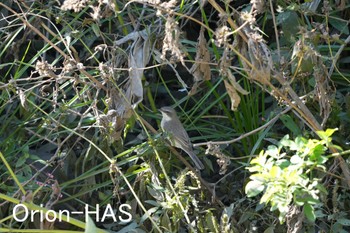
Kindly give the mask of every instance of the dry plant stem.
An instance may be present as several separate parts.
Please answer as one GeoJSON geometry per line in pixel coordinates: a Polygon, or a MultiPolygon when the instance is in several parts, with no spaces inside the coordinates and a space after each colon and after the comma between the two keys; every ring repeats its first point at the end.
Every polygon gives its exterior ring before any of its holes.
{"type": "MultiPolygon", "coordinates": [[[[222,207],[224,207],[224,205],[220,200],[216,198],[215,194],[211,187],[209,183],[203,179],[198,171],[192,167],[182,155],[173,147],[169,144],[168,145],[172,153],[175,154],[178,159],[182,162],[197,176],[200,181],[202,185],[204,185],[214,198],[217,203],[222,207]]],[[[156,134],[158,133],[149,123],[140,116],[139,117],[139,118],[146,127],[148,129],[153,133],[156,134]]]]}
{"type": "Polygon", "coordinates": [[[277,48],[278,54],[278,59],[279,61],[281,57],[280,52],[280,46],[278,32],[277,28],[276,19],[274,13],[273,5],[272,0],[269,0],[270,5],[270,9],[273,22],[275,34],[277,48]]]}
{"type": "MultiPolygon", "coordinates": [[[[232,28],[236,31],[238,32],[238,33],[247,44],[248,41],[247,36],[240,30],[237,31],[238,27],[236,23],[233,21],[231,17],[228,17],[227,22],[228,20],[228,22],[231,27],[232,28]]],[[[208,0],[208,1],[220,14],[227,15],[227,13],[217,4],[216,0],[208,0]]]]}
{"type": "Polygon", "coordinates": [[[213,145],[217,145],[230,144],[241,140],[266,128],[270,125],[275,123],[279,118],[282,115],[286,113],[292,109],[292,107],[287,107],[287,108],[279,113],[273,118],[268,122],[261,126],[247,133],[241,135],[237,138],[227,141],[220,141],[214,142],[212,141],[203,143],[199,143],[193,144],[194,147],[203,146],[213,145]]]}
{"type": "MultiPolygon", "coordinates": [[[[28,22],[27,20],[23,19],[23,17],[12,9],[0,2],[0,6],[4,7],[5,8],[9,11],[11,12],[19,18],[28,28],[40,36],[43,40],[49,44],[66,59],[70,59],[70,57],[65,54],[64,51],[63,51],[53,43],[43,34],[35,27],[28,22]]],[[[93,82],[95,83],[97,87],[106,91],[107,89],[102,84],[86,71],[82,69],[78,70],[81,72],[93,82]]]]}
{"type": "Polygon", "coordinates": [[[328,74],[328,78],[330,81],[331,76],[333,73],[334,69],[336,65],[337,60],[339,59],[340,55],[344,49],[347,44],[350,43],[350,34],[341,46],[335,55],[332,60],[332,64],[329,70],[328,74]]]}

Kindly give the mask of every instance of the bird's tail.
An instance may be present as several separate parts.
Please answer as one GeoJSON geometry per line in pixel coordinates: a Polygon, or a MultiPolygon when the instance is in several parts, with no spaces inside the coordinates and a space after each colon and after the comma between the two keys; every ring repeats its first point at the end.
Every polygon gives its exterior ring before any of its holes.
{"type": "Polygon", "coordinates": [[[192,150],[191,152],[187,152],[187,153],[190,157],[194,163],[196,168],[200,170],[204,169],[204,165],[203,164],[200,160],[195,154],[192,150]]]}

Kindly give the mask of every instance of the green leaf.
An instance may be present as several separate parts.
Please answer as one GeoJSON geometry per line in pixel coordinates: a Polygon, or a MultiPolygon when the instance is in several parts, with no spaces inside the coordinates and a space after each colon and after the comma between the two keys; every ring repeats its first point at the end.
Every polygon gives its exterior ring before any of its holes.
{"type": "Polygon", "coordinates": [[[304,207],[304,213],[308,220],[312,222],[315,222],[316,218],[313,206],[312,206],[309,204],[305,204],[304,207]]]}
{"type": "Polygon", "coordinates": [[[245,193],[246,193],[248,197],[253,197],[257,195],[263,191],[265,187],[263,183],[255,180],[248,182],[245,188],[245,193]]]}
{"type": "Polygon", "coordinates": [[[301,157],[297,155],[293,155],[290,160],[291,163],[294,164],[302,164],[304,161],[301,157]]]}
{"type": "Polygon", "coordinates": [[[210,232],[219,232],[219,227],[218,223],[216,219],[213,215],[212,212],[209,211],[206,215],[206,224],[208,229],[209,227],[210,232]]]}
{"type": "Polygon", "coordinates": [[[283,33],[283,37],[288,41],[292,41],[294,40],[296,35],[299,30],[299,19],[297,13],[293,10],[289,11],[285,11],[278,14],[277,19],[277,24],[281,25],[282,27],[283,33]]]}
{"type": "Polygon", "coordinates": [[[238,224],[241,224],[245,222],[251,218],[254,217],[254,213],[247,211],[248,212],[243,212],[243,213],[239,220],[238,224]]]}
{"type": "Polygon", "coordinates": [[[319,182],[316,186],[317,189],[321,192],[326,195],[328,194],[328,190],[321,184],[319,182]]]}
{"type": "Polygon", "coordinates": [[[23,155],[19,157],[19,158],[16,163],[16,168],[17,168],[21,167],[26,161],[28,157],[29,159],[29,153],[28,155],[27,153],[23,155]]]}
{"type": "Polygon", "coordinates": [[[147,185],[147,189],[149,193],[149,194],[157,200],[160,201],[164,201],[164,197],[162,192],[158,190],[155,189],[155,188],[148,186],[147,185]]]}
{"type": "Polygon", "coordinates": [[[278,158],[279,156],[279,152],[278,148],[274,145],[269,145],[266,151],[266,154],[269,155],[274,158],[278,158]]]}
{"type": "Polygon", "coordinates": [[[274,231],[275,227],[273,226],[271,226],[267,228],[264,232],[265,233],[274,233],[274,231]]]}
{"type": "Polygon", "coordinates": [[[296,200],[301,203],[305,203],[305,205],[307,204],[312,205],[320,203],[320,201],[311,197],[297,197],[296,200]]]}
{"type": "Polygon", "coordinates": [[[318,136],[323,140],[327,142],[331,142],[329,141],[329,137],[331,137],[332,136],[334,132],[338,130],[338,128],[334,128],[336,129],[328,129],[325,131],[317,131],[318,136]]]}
{"type": "Polygon", "coordinates": [[[349,35],[349,29],[347,23],[348,25],[348,22],[343,20],[339,20],[335,18],[331,17],[333,18],[329,18],[329,23],[341,33],[343,33],[347,35],[349,35]]]}
{"type": "Polygon", "coordinates": [[[281,172],[281,171],[280,167],[276,166],[273,166],[269,173],[272,178],[278,178],[280,176],[281,172]]]}
{"type": "Polygon", "coordinates": [[[295,144],[294,146],[296,147],[292,147],[289,149],[293,150],[298,151],[305,146],[308,142],[308,140],[301,136],[298,136],[295,140],[295,144]]]}
{"type": "MultiPolygon", "coordinates": [[[[94,221],[92,220],[90,216],[88,216],[87,219],[86,226],[85,224],[85,229],[84,233],[94,233],[99,231],[99,230],[95,225],[94,221]]],[[[106,231],[101,231],[104,232],[106,231]]]]}
{"type": "Polygon", "coordinates": [[[289,139],[289,135],[288,134],[286,135],[280,140],[279,145],[282,146],[287,147],[291,147],[295,144],[294,141],[293,141],[289,139]]]}
{"type": "Polygon", "coordinates": [[[337,223],[339,223],[344,226],[350,226],[350,220],[348,219],[337,219],[337,223]]]}
{"type": "Polygon", "coordinates": [[[117,232],[119,233],[123,233],[136,232],[143,232],[139,229],[138,228],[138,224],[136,222],[132,222],[132,223],[126,226],[117,232]]]}
{"type": "Polygon", "coordinates": [[[280,118],[283,123],[293,134],[293,135],[298,136],[296,135],[301,135],[301,131],[300,128],[289,115],[282,115],[280,118]]]}
{"type": "Polygon", "coordinates": [[[280,186],[274,186],[273,184],[269,184],[271,185],[267,186],[266,190],[263,196],[261,197],[260,202],[261,203],[267,203],[265,204],[269,203],[270,200],[275,199],[274,202],[271,203],[272,208],[274,207],[274,203],[276,200],[275,194],[279,191],[280,186]]]}

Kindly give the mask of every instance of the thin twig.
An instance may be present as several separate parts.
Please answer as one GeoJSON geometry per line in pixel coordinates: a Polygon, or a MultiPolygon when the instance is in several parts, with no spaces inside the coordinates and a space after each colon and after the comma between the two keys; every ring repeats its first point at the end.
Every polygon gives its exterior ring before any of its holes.
{"type": "Polygon", "coordinates": [[[192,145],[195,147],[201,146],[216,145],[231,144],[237,141],[239,141],[241,140],[266,128],[270,125],[275,123],[279,118],[282,115],[286,113],[292,109],[291,105],[284,110],[279,113],[273,118],[268,122],[261,126],[247,133],[241,135],[237,138],[230,140],[226,141],[222,141],[214,142],[213,141],[202,143],[198,143],[192,145]]]}
{"type": "Polygon", "coordinates": [[[276,41],[278,56],[278,60],[282,59],[281,58],[280,51],[280,46],[278,32],[276,21],[276,19],[274,13],[273,5],[272,0],[269,0],[271,13],[272,18],[273,22],[274,28],[275,33],[276,41]]]}
{"type": "Polygon", "coordinates": [[[347,44],[350,43],[350,34],[341,46],[335,55],[332,59],[332,64],[329,70],[328,74],[328,78],[330,81],[331,74],[332,76],[337,60],[339,59],[340,55],[344,49],[347,44]]]}

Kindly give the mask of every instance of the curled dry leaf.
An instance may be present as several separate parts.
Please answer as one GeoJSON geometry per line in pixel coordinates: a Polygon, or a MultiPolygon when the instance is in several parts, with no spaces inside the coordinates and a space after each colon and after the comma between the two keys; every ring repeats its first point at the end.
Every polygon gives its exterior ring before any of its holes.
{"type": "Polygon", "coordinates": [[[185,66],[183,53],[181,50],[180,36],[181,32],[177,21],[173,18],[175,17],[169,15],[167,18],[165,26],[165,35],[163,41],[162,54],[161,58],[162,60],[166,60],[166,55],[169,50],[171,56],[170,60],[175,61],[180,61],[183,66],[185,66]]]}
{"type": "Polygon", "coordinates": [[[260,34],[258,33],[259,29],[258,27],[253,27],[253,22],[250,18],[244,17],[246,15],[242,14],[241,18],[239,20],[241,25],[241,30],[242,32],[248,40],[247,43],[238,33],[235,37],[235,46],[243,58],[241,60],[243,66],[249,73],[249,78],[258,82],[264,85],[266,85],[270,83],[271,72],[274,70],[274,64],[272,59],[271,52],[260,34]]]}
{"type": "Polygon", "coordinates": [[[220,74],[225,78],[224,81],[225,86],[227,92],[230,97],[231,101],[231,110],[235,111],[239,105],[241,99],[238,93],[238,92],[244,95],[246,95],[250,93],[248,92],[241,87],[237,82],[235,77],[232,73],[229,67],[230,67],[230,59],[229,52],[228,50],[224,50],[224,52],[219,63],[220,70],[220,74]]]}
{"type": "Polygon", "coordinates": [[[249,93],[249,92],[243,89],[237,82],[235,77],[232,73],[231,70],[228,70],[227,75],[227,77],[233,87],[240,93],[244,95],[248,95],[249,93]]]}
{"type": "Polygon", "coordinates": [[[240,96],[239,96],[238,92],[244,95],[246,95],[250,93],[248,92],[241,87],[236,81],[235,77],[229,69],[227,72],[227,81],[225,78],[224,82],[227,92],[230,97],[231,101],[231,110],[236,111],[239,104],[241,100],[240,96]]]}
{"type": "Polygon", "coordinates": [[[140,32],[132,45],[129,56],[129,69],[130,67],[129,76],[129,80],[126,86],[126,96],[134,108],[143,100],[143,92],[142,79],[144,70],[149,61],[150,57],[150,49],[151,51],[150,42],[146,30],[140,32]]]}
{"type": "Polygon", "coordinates": [[[236,111],[239,104],[241,100],[241,99],[236,90],[229,81],[225,80],[224,81],[224,82],[226,89],[227,92],[230,97],[231,101],[231,110],[236,111]]]}
{"type": "MultiPolygon", "coordinates": [[[[108,105],[109,113],[99,115],[98,120],[102,133],[104,133],[111,142],[114,141],[120,140],[123,129],[124,129],[125,123],[132,115],[132,108],[135,108],[143,99],[143,92],[142,79],[144,70],[149,61],[151,52],[151,47],[148,35],[148,31],[146,29],[142,31],[131,33],[122,39],[115,42],[115,45],[118,46],[130,40],[134,41],[131,46],[128,59],[129,73],[129,78],[127,83],[121,88],[116,89],[113,84],[108,91],[108,98],[106,101],[108,105]]],[[[108,83],[108,77],[110,77],[113,71],[110,72],[106,67],[101,67],[101,70],[105,73],[106,80],[108,83]]]]}
{"type": "Polygon", "coordinates": [[[122,130],[124,129],[125,123],[132,115],[132,107],[127,99],[126,101],[125,95],[121,94],[117,89],[110,89],[109,93],[109,97],[106,101],[108,105],[109,110],[107,114],[101,114],[98,118],[98,122],[101,128],[102,133],[106,135],[110,142],[117,141],[121,139],[122,130]]]}
{"type": "Polygon", "coordinates": [[[159,1],[162,2],[160,5],[162,8],[167,9],[171,9],[175,8],[177,4],[177,0],[170,0],[169,2],[165,2],[159,1]]]}
{"type": "Polygon", "coordinates": [[[209,51],[207,46],[207,42],[204,36],[204,27],[202,27],[200,31],[200,34],[198,40],[196,57],[195,58],[195,62],[191,68],[190,71],[192,74],[194,78],[194,84],[190,92],[189,91],[189,95],[192,95],[196,93],[198,87],[203,81],[210,80],[211,78],[211,73],[209,64],[210,60],[210,56],[209,51]]]}
{"type": "Polygon", "coordinates": [[[24,91],[20,89],[18,92],[20,100],[20,102],[22,106],[25,110],[28,110],[28,105],[26,96],[24,92],[22,92],[24,91]]]}
{"type": "Polygon", "coordinates": [[[73,10],[75,12],[79,12],[85,8],[88,3],[88,1],[86,0],[65,0],[62,5],[61,8],[63,11],[73,10]]]}
{"type": "Polygon", "coordinates": [[[228,167],[231,163],[230,158],[225,155],[224,155],[219,146],[220,145],[209,143],[206,152],[206,154],[210,154],[215,156],[216,158],[217,156],[217,164],[219,165],[220,169],[219,174],[221,175],[226,174],[228,167]]]}
{"type": "Polygon", "coordinates": [[[260,14],[264,12],[265,4],[266,4],[264,0],[251,0],[250,2],[252,5],[253,10],[254,8],[254,14],[260,14]]]}
{"type": "Polygon", "coordinates": [[[110,142],[117,141],[119,141],[121,137],[122,130],[124,126],[124,122],[121,117],[119,117],[116,110],[109,110],[107,114],[100,114],[98,120],[99,120],[99,124],[101,128],[103,133],[107,136],[110,142]]]}
{"type": "Polygon", "coordinates": [[[326,123],[330,115],[331,111],[331,102],[334,98],[335,89],[331,87],[330,82],[327,77],[328,77],[328,73],[327,69],[320,59],[319,58],[318,64],[315,65],[313,74],[315,78],[316,83],[315,88],[315,92],[318,99],[320,111],[320,114],[323,118],[321,125],[323,127],[326,123]]]}
{"type": "Polygon", "coordinates": [[[131,33],[119,40],[115,42],[115,46],[118,46],[129,41],[130,39],[134,41],[131,46],[128,59],[129,73],[129,80],[124,87],[126,97],[130,102],[134,108],[143,100],[143,92],[142,79],[144,70],[150,59],[151,50],[152,50],[150,43],[149,36],[149,29],[144,29],[144,30],[131,33]]]}
{"type": "Polygon", "coordinates": [[[251,32],[248,41],[248,52],[251,64],[253,66],[251,70],[250,77],[255,80],[263,84],[267,84],[270,81],[271,71],[273,68],[273,63],[271,53],[269,49],[262,39],[259,37],[261,36],[251,32]]]}

